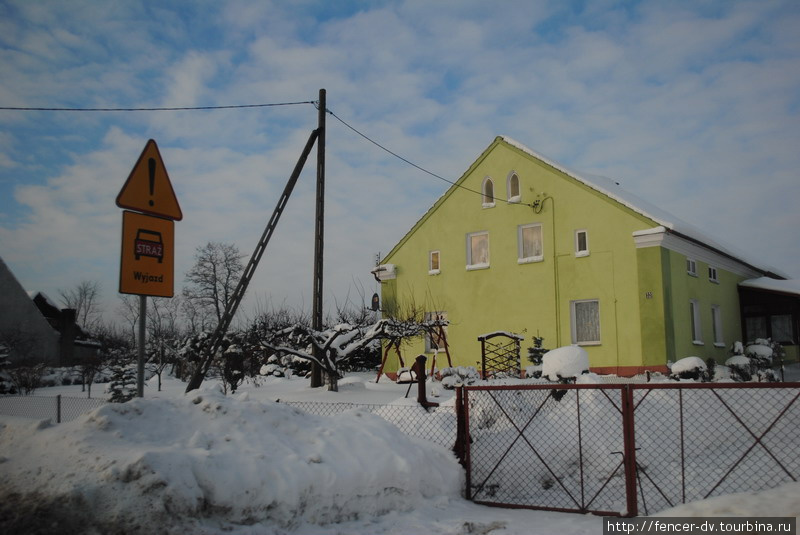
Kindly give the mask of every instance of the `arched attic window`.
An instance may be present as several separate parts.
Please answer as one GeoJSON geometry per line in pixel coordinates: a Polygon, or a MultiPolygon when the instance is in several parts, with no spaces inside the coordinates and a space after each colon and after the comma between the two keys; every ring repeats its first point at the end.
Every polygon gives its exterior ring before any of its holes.
{"type": "Polygon", "coordinates": [[[482,186],[482,204],[484,208],[492,207],[495,206],[494,197],[494,186],[493,182],[491,178],[487,176],[484,180],[482,186]]]}
{"type": "Polygon", "coordinates": [[[518,176],[515,171],[511,171],[507,178],[507,197],[508,202],[512,203],[516,203],[520,202],[521,198],[520,187],[520,181],[518,176]]]}

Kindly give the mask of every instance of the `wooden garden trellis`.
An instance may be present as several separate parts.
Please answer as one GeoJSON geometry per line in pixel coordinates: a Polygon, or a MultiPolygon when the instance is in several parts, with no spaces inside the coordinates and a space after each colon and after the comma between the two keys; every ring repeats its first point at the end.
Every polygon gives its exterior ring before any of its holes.
{"type": "Polygon", "coordinates": [[[482,379],[488,379],[488,373],[495,377],[499,375],[521,377],[520,342],[525,338],[516,334],[503,331],[497,331],[479,336],[477,340],[481,342],[482,368],[482,379]],[[502,338],[498,341],[493,341],[497,338],[502,338]]]}

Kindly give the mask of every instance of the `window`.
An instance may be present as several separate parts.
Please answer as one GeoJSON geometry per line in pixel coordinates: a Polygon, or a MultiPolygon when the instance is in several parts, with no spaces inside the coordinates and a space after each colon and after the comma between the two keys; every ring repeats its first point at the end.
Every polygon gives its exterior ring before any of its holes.
{"type": "Polygon", "coordinates": [[[721,309],[719,305],[712,305],[711,309],[712,317],[712,321],[714,340],[714,347],[725,347],[722,331],[722,318],[721,309]]]}
{"type": "Polygon", "coordinates": [[[440,251],[429,251],[429,274],[431,275],[440,274],[440,251]]]}
{"type": "Polygon", "coordinates": [[[691,326],[692,340],[695,345],[703,345],[700,314],[699,311],[699,302],[694,299],[690,299],[690,314],[691,326]]]}
{"type": "Polygon", "coordinates": [[[708,273],[709,281],[716,283],[718,283],[719,282],[717,276],[717,270],[715,267],[709,266],[708,269],[708,273]]]}
{"type": "Polygon", "coordinates": [[[752,342],[759,338],[768,338],[769,336],[767,332],[767,317],[763,316],[758,316],[754,317],[745,317],[745,333],[746,341],[752,342]]]}
{"type": "Polygon", "coordinates": [[[588,232],[585,230],[575,230],[575,255],[578,257],[589,256],[588,237],[588,232]]]}
{"type": "Polygon", "coordinates": [[[512,171],[509,175],[507,181],[507,190],[508,202],[514,203],[518,203],[521,199],[519,178],[516,172],[512,171]]]}
{"type": "Polygon", "coordinates": [[[535,262],[543,260],[542,228],[541,224],[528,224],[518,226],[518,263],[524,263],[535,262]]]}
{"type": "Polygon", "coordinates": [[[697,272],[696,261],[692,259],[688,258],[687,258],[686,262],[687,268],[687,272],[688,274],[693,276],[697,276],[697,272]]]}
{"type": "Polygon", "coordinates": [[[492,180],[490,177],[486,177],[483,182],[482,187],[482,203],[484,208],[495,207],[494,196],[494,185],[492,180]]]}
{"type": "Polygon", "coordinates": [[[571,301],[570,306],[572,343],[580,345],[600,345],[600,327],[599,300],[595,299],[590,300],[579,300],[571,301]]]}
{"type": "MultiPolygon", "coordinates": [[[[437,326],[430,331],[426,332],[425,337],[425,352],[430,353],[437,349],[443,350],[446,340],[447,326],[442,324],[441,328],[437,326]]],[[[435,320],[442,320],[447,321],[447,313],[443,311],[437,311],[435,312],[429,312],[425,313],[424,320],[427,323],[432,322],[435,320]]]]}
{"type": "Polygon", "coordinates": [[[481,269],[489,267],[489,236],[488,232],[479,232],[467,234],[467,269],[481,269]]]}
{"type": "Polygon", "coordinates": [[[774,315],[770,316],[771,337],[773,340],[785,345],[795,345],[792,326],[792,314],[785,314],[783,315],[774,315]]]}

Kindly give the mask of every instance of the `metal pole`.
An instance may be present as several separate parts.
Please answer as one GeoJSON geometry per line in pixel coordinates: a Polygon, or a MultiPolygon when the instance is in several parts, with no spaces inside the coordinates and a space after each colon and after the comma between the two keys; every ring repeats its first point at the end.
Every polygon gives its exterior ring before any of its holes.
{"type": "Polygon", "coordinates": [[[140,307],[139,322],[138,345],[137,374],[137,397],[143,397],[144,387],[144,373],[145,351],[146,310],[146,295],[140,295],[140,307]]]}
{"type": "MultiPolygon", "coordinates": [[[[323,327],[323,257],[324,235],[324,201],[325,179],[325,155],[326,131],[325,127],[326,115],[326,89],[319,89],[318,131],[317,148],[316,218],[315,218],[313,296],[312,328],[316,331],[321,331],[323,327]]],[[[322,387],[322,369],[314,363],[312,370],[311,387],[322,387]]],[[[323,357],[320,350],[315,348],[315,356],[321,361],[323,357]]]]}

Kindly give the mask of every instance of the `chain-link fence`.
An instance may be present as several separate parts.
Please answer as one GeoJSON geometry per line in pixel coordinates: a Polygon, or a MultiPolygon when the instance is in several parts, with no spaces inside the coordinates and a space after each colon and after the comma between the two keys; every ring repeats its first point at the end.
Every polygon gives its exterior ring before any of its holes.
{"type": "Polygon", "coordinates": [[[475,501],[488,504],[616,515],[646,514],[685,502],[729,493],[768,488],[800,479],[800,400],[800,383],[748,384],[673,384],[482,386],[466,388],[456,407],[467,428],[459,449],[467,469],[467,495],[475,501]]]}
{"type": "Polygon", "coordinates": [[[57,396],[24,396],[13,395],[9,396],[0,396],[0,414],[35,419],[50,419],[55,423],[70,421],[85,413],[95,409],[107,403],[104,399],[81,398],[57,396]]]}
{"type": "Polygon", "coordinates": [[[329,416],[356,409],[368,411],[380,416],[400,429],[405,434],[429,441],[449,449],[453,447],[456,437],[456,415],[452,406],[439,407],[428,410],[416,403],[405,405],[388,405],[345,403],[298,401],[282,402],[311,414],[323,416],[329,416]]]}

